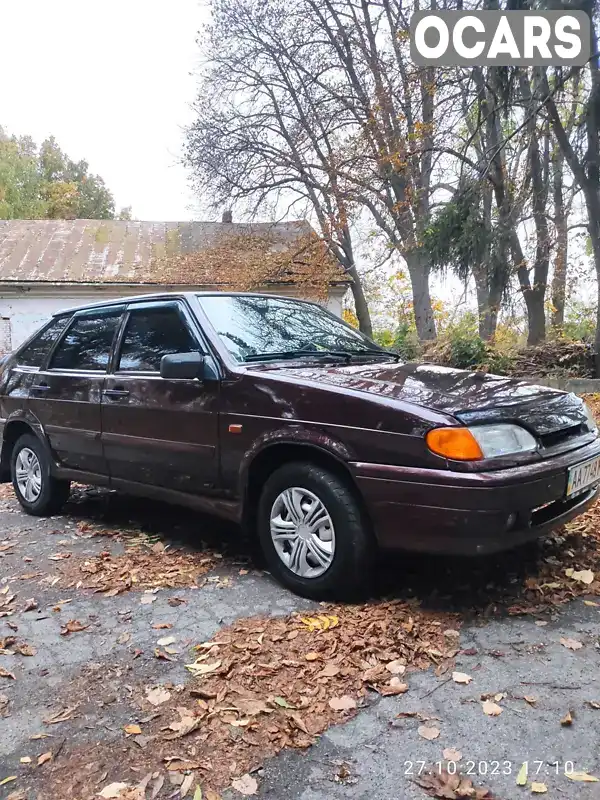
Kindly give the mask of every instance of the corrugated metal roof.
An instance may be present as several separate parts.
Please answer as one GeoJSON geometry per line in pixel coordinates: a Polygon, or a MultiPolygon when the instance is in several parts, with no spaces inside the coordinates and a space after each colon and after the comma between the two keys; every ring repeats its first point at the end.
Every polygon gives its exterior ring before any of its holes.
{"type": "Polygon", "coordinates": [[[258,282],[285,282],[306,281],[308,272],[317,268],[323,280],[323,268],[329,281],[346,281],[346,276],[327,254],[309,223],[305,221],[273,223],[149,222],[107,220],[0,220],[0,282],[119,283],[240,286],[258,282]]]}

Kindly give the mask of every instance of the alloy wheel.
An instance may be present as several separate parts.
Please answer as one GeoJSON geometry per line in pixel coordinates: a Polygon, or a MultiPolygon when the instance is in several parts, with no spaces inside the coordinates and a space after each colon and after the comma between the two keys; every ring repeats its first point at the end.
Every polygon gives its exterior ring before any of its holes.
{"type": "Polygon", "coordinates": [[[301,487],[290,487],[281,492],[273,503],[270,516],[270,529],[272,541],[277,555],[290,571],[302,578],[317,578],[324,574],[332,564],[335,553],[335,533],[332,519],[323,502],[313,493],[301,487]]]}

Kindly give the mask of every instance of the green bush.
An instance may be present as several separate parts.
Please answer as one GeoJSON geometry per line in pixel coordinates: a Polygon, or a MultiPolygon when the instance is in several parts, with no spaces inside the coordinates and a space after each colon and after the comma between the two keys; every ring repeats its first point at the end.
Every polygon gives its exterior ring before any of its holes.
{"type": "Polygon", "coordinates": [[[391,350],[399,354],[403,359],[408,361],[415,360],[420,354],[421,349],[416,330],[412,324],[408,322],[401,322],[395,332],[388,329],[384,329],[374,332],[374,340],[381,346],[391,350]]]}
{"type": "Polygon", "coordinates": [[[447,340],[449,347],[449,356],[452,365],[458,368],[467,368],[476,367],[484,363],[487,357],[487,346],[484,340],[479,336],[477,318],[474,313],[465,313],[457,323],[450,324],[443,333],[443,337],[447,340]]]}

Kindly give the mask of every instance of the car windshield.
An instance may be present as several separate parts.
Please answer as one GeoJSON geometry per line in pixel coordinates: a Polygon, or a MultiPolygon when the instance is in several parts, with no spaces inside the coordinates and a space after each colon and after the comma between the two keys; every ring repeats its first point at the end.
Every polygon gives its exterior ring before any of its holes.
{"type": "Polygon", "coordinates": [[[198,297],[211,324],[235,360],[240,362],[308,357],[348,359],[370,357],[392,359],[394,355],[383,350],[364,335],[318,305],[277,297],[251,296],[212,295],[198,297]]]}

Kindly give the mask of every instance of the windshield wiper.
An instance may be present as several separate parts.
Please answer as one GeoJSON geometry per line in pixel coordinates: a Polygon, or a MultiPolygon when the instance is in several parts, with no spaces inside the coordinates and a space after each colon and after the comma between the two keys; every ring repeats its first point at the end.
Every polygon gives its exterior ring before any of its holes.
{"type": "Polygon", "coordinates": [[[346,351],[349,355],[353,356],[376,357],[381,357],[390,358],[396,361],[400,361],[401,357],[399,354],[383,350],[377,350],[373,348],[366,348],[363,350],[346,351]]]}
{"type": "Polygon", "coordinates": [[[363,350],[318,350],[313,351],[304,349],[270,353],[256,354],[247,355],[244,359],[245,362],[250,362],[266,360],[276,360],[306,358],[337,358],[349,362],[355,357],[380,357],[391,358],[396,361],[400,360],[400,356],[397,354],[371,348],[366,348],[363,350]]]}
{"type": "Polygon", "coordinates": [[[346,351],[328,350],[311,351],[304,349],[302,350],[296,350],[248,355],[244,357],[244,362],[250,362],[268,360],[278,360],[304,358],[329,358],[333,357],[348,361],[352,358],[352,353],[346,351]]]}

